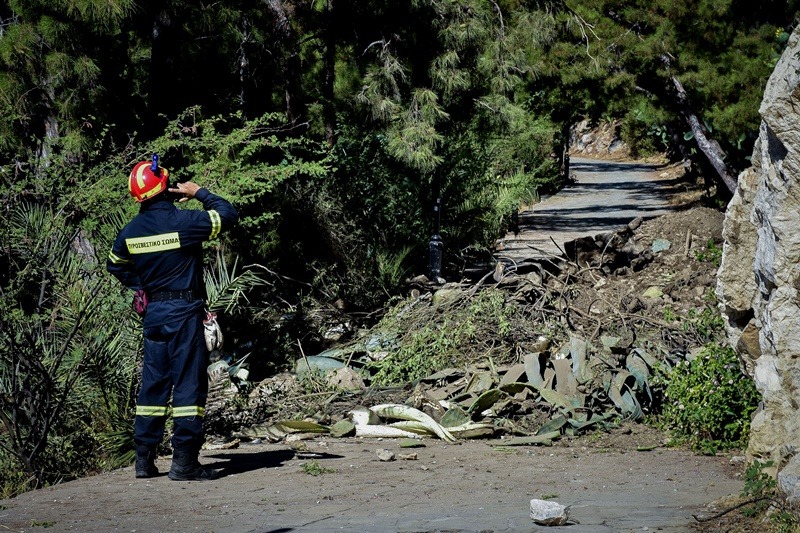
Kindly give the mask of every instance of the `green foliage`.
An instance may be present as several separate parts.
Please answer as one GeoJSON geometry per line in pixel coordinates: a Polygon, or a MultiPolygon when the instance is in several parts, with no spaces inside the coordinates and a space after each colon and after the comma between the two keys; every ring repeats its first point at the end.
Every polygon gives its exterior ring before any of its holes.
{"type": "Polygon", "coordinates": [[[304,463],[301,467],[302,471],[307,474],[314,476],[318,476],[331,473],[337,473],[336,469],[324,467],[316,460],[312,460],[304,463]]]}
{"type": "Polygon", "coordinates": [[[687,312],[686,319],[682,321],[682,329],[686,332],[694,333],[699,343],[703,343],[715,340],[723,330],[724,326],[724,321],[718,308],[713,305],[716,301],[713,293],[706,296],[709,304],[699,310],[692,308],[687,312]]]}
{"type": "MultiPolygon", "coordinates": [[[[770,460],[763,462],[756,459],[746,467],[744,475],[744,485],[741,494],[742,497],[753,499],[766,498],[773,498],[777,496],[777,484],[776,479],[765,470],[770,469],[774,466],[774,462],[770,460]]],[[[765,511],[771,502],[766,500],[756,502],[745,509],[744,514],[747,516],[755,516],[765,511]]]]}
{"type": "Polygon", "coordinates": [[[203,271],[206,290],[206,309],[211,312],[221,312],[230,313],[239,303],[241,299],[246,299],[246,293],[255,287],[266,284],[264,280],[252,269],[237,273],[238,260],[235,260],[230,270],[224,255],[218,250],[214,264],[207,266],[203,271]]]}
{"type": "MultiPolygon", "coordinates": [[[[731,167],[745,166],[757,130],[762,89],[794,26],[798,4],[789,2],[748,7],[736,3],[701,0],[689,6],[663,0],[579,0],[572,3],[417,0],[407,3],[299,2],[141,4],[111,0],[40,1],[16,0],[0,8],[0,154],[1,299],[0,384],[12,403],[40,413],[57,404],[62,419],[42,425],[24,410],[0,436],[5,460],[29,474],[1,478],[4,485],[40,484],[68,466],[60,457],[97,457],[97,464],[124,450],[139,332],[124,293],[108,281],[101,266],[112,237],[137,208],[125,191],[131,165],[157,151],[176,179],[191,179],[232,200],[241,214],[240,228],[206,250],[217,261],[210,284],[232,289],[216,293],[219,307],[240,312],[230,330],[233,344],[255,342],[259,360],[273,362],[273,341],[281,353],[299,337],[316,335],[303,315],[317,301],[343,301],[351,309],[372,310],[398,291],[403,277],[425,270],[435,200],[441,197],[446,276],[457,276],[474,254],[489,255],[510,214],[561,183],[556,159],[577,119],[621,121],[620,134],[638,156],[692,144],[668,79],[677,75],[689,93],[690,105],[725,150],[731,167]],[[247,267],[237,274],[220,265],[234,256],[243,265],[257,264],[261,285],[247,267]],[[253,336],[280,323],[275,339],[253,336]],[[101,408],[92,422],[85,420],[87,403],[101,408]],[[246,287],[254,289],[251,301],[240,299],[246,287]],[[106,317],[114,317],[121,327],[107,328],[106,317]],[[69,435],[88,435],[83,445],[69,435]]],[[[432,320],[414,330],[395,370],[381,369],[384,380],[405,379],[458,357],[457,346],[472,334],[477,318],[468,314],[469,305],[454,306],[446,324],[432,320]]],[[[682,326],[704,342],[718,337],[722,324],[711,303],[686,315],[682,326]]],[[[497,331],[510,331],[502,311],[484,302],[497,331]]],[[[696,258],[717,264],[720,249],[710,246],[696,258]]]]}
{"type": "Polygon", "coordinates": [[[777,488],[777,480],[766,470],[773,470],[774,463],[771,459],[763,462],[756,459],[746,467],[744,475],[744,485],[740,496],[754,501],[743,508],[742,513],[748,517],[756,517],[768,513],[769,520],[775,525],[775,531],[782,533],[792,533],[797,531],[800,524],[797,514],[792,508],[784,504],[777,488]]]}
{"type": "Polygon", "coordinates": [[[394,254],[386,251],[378,251],[375,255],[375,262],[380,282],[385,293],[389,297],[397,292],[403,281],[404,275],[408,272],[408,268],[403,266],[412,248],[407,246],[398,253],[394,254]]]}
{"type": "Polygon", "coordinates": [[[102,83],[106,68],[114,64],[118,48],[111,44],[133,7],[133,1],[127,0],[80,1],[60,5],[44,4],[28,0],[21,0],[2,10],[4,32],[0,32],[0,88],[3,95],[0,99],[0,124],[0,153],[16,158],[27,152],[35,152],[44,168],[59,146],[73,157],[78,157],[95,132],[92,114],[104,108],[102,83]]]}
{"type": "Polygon", "coordinates": [[[718,268],[720,266],[723,252],[721,247],[717,246],[713,239],[710,239],[707,244],[706,250],[696,253],[696,260],[702,262],[710,262],[713,266],[718,268]]]}
{"type": "MultiPolygon", "coordinates": [[[[0,407],[0,448],[26,475],[25,483],[35,487],[97,469],[104,457],[96,452],[93,436],[94,431],[111,429],[114,422],[127,418],[135,353],[139,338],[134,333],[132,320],[120,312],[128,306],[115,296],[114,287],[85,234],[70,224],[63,209],[31,204],[19,204],[13,209],[2,225],[1,235],[6,255],[0,303],[0,393],[4,401],[0,407]],[[108,316],[119,316],[117,327],[108,328],[108,316]]],[[[20,478],[0,479],[4,492],[19,489],[20,478]]]]}
{"type": "Polygon", "coordinates": [[[404,300],[395,305],[376,327],[378,331],[403,332],[401,337],[397,339],[397,346],[387,358],[368,365],[374,384],[383,385],[394,384],[419,379],[445,367],[458,365],[470,345],[481,340],[475,336],[488,328],[496,333],[500,339],[512,334],[515,314],[518,310],[507,304],[501,291],[482,291],[464,301],[449,303],[445,301],[439,304],[443,308],[441,316],[410,327],[405,321],[405,312],[413,302],[404,300]]]}
{"type": "Polygon", "coordinates": [[[171,178],[180,181],[191,180],[216,192],[235,204],[240,212],[239,227],[254,231],[265,228],[276,215],[281,201],[277,194],[282,183],[303,178],[323,178],[330,172],[330,163],[319,144],[306,137],[291,135],[292,129],[279,114],[267,114],[251,120],[245,119],[240,111],[229,115],[204,118],[201,108],[194,107],[187,110],[169,124],[162,135],[147,145],[137,159],[148,159],[153,152],[161,154],[163,164],[172,169],[171,178]]]}
{"type": "Polygon", "coordinates": [[[751,379],[742,374],[735,353],[731,348],[710,343],[705,347],[693,361],[677,364],[666,377],[665,399],[661,420],[666,427],[673,430],[678,438],[690,442],[695,448],[710,452],[744,445],[749,434],[750,418],[756,407],[760,397],[751,379]]]}

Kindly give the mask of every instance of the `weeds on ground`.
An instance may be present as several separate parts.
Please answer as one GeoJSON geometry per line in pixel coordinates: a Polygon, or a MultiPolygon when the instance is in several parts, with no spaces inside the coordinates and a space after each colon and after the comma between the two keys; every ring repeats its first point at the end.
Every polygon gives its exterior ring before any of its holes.
{"type": "Polygon", "coordinates": [[[384,331],[403,332],[397,339],[397,346],[387,358],[368,364],[373,384],[386,385],[416,380],[448,366],[456,366],[464,361],[475,361],[477,353],[490,358],[497,349],[496,355],[509,352],[496,345],[497,341],[508,338],[514,331],[514,323],[520,311],[517,306],[507,305],[503,291],[481,291],[471,296],[458,295],[456,301],[435,303],[427,312],[409,312],[414,304],[413,300],[394,307],[384,318],[376,329],[384,331]]]}
{"type": "Polygon", "coordinates": [[[317,476],[329,473],[334,473],[337,471],[335,469],[324,467],[317,462],[316,460],[312,460],[303,464],[301,468],[304,473],[314,476],[317,476]]]}
{"type": "Polygon", "coordinates": [[[792,533],[800,531],[800,518],[782,503],[778,492],[776,479],[765,471],[773,466],[774,462],[770,460],[763,462],[755,459],[744,472],[744,485],[741,496],[749,499],[753,502],[743,508],[742,515],[749,517],[756,517],[770,512],[770,521],[776,526],[779,533],[792,533]]]}
{"type": "Polygon", "coordinates": [[[695,257],[697,261],[704,262],[710,262],[714,267],[718,268],[721,263],[723,248],[716,245],[713,239],[710,239],[707,244],[706,249],[700,252],[696,253],[695,257]]]}

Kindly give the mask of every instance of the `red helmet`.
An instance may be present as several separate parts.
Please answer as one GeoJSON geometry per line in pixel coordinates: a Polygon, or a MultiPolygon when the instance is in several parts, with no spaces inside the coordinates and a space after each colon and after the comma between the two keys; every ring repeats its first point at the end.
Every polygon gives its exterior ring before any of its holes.
{"type": "Polygon", "coordinates": [[[134,166],[129,178],[129,189],[130,193],[137,202],[142,202],[153,197],[167,189],[169,174],[168,170],[157,165],[155,173],[152,168],[153,163],[149,161],[141,161],[134,166]]]}

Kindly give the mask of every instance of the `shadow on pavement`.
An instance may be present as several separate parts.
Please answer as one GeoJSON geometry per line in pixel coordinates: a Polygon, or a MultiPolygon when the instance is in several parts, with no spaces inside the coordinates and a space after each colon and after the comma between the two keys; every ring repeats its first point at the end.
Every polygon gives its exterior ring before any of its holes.
{"type": "Polygon", "coordinates": [[[219,478],[261,469],[280,467],[286,461],[293,459],[301,459],[318,460],[342,458],[338,455],[325,453],[315,453],[306,457],[290,449],[283,450],[273,450],[249,453],[245,452],[239,453],[230,453],[206,455],[203,457],[217,459],[214,463],[204,465],[219,470],[219,478]]]}
{"type": "Polygon", "coordinates": [[[570,165],[571,170],[583,172],[602,173],[625,172],[650,172],[659,170],[666,167],[663,165],[650,164],[642,163],[637,163],[613,162],[602,160],[598,161],[578,160],[572,159],[570,165]]]}

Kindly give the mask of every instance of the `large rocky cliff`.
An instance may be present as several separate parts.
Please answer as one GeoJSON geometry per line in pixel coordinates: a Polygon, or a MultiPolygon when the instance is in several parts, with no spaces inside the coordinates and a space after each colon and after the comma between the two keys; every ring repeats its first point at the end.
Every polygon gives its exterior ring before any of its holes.
{"type": "Polygon", "coordinates": [[[793,501],[800,500],[800,412],[800,227],[800,34],[796,31],[790,38],[788,45],[768,82],[760,109],[762,119],[759,138],[754,149],[751,167],[738,177],[738,189],[727,210],[723,235],[725,241],[723,259],[718,275],[717,294],[727,321],[729,340],[736,347],[745,370],[754,378],[763,400],[753,419],[747,455],[749,459],[773,460],[780,488],[793,501]]]}

